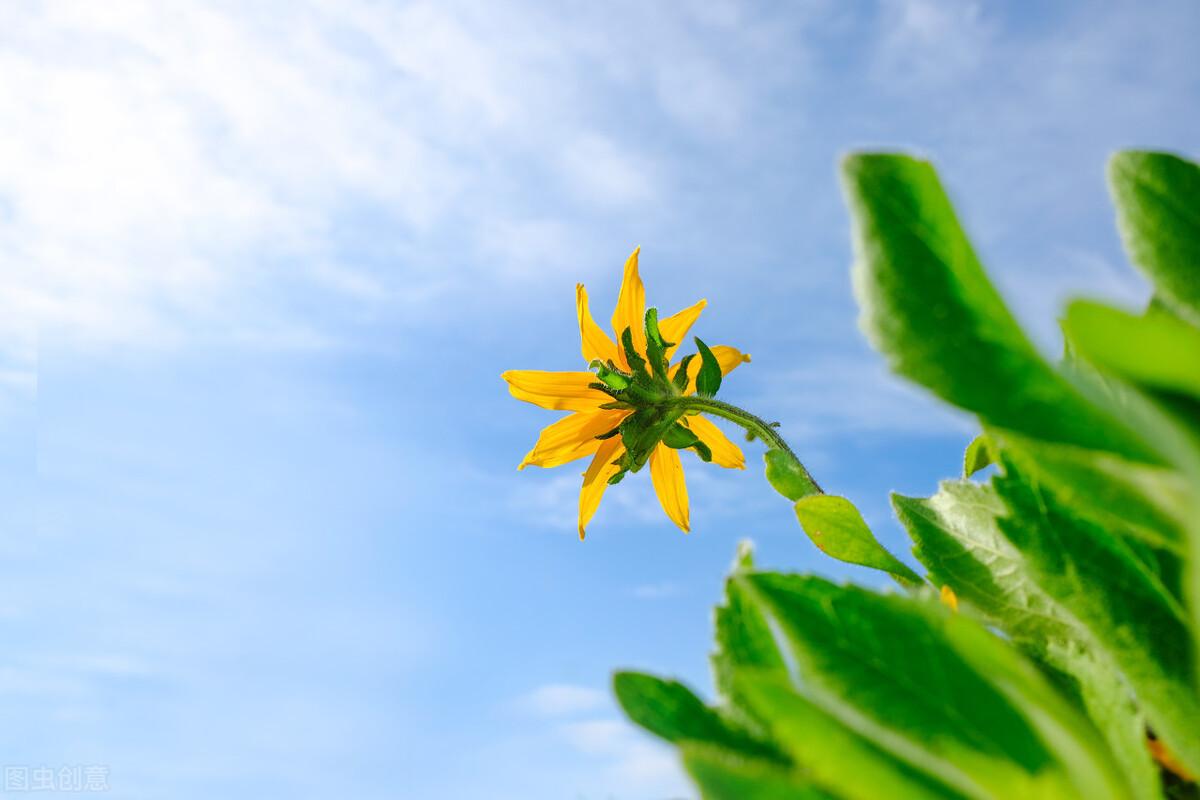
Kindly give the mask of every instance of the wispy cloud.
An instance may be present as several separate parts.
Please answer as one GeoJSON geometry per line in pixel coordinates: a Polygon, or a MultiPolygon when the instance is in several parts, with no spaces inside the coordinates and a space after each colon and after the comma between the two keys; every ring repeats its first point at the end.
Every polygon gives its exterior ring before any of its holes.
{"type": "MultiPolygon", "coordinates": [[[[618,73],[586,72],[595,33],[521,6],[504,9],[470,2],[393,4],[311,2],[260,7],[254,14],[235,4],[184,2],[167,9],[150,2],[127,0],[107,4],[71,3],[0,11],[0,119],[0,147],[15,156],[0,164],[1,341],[9,359],[31,370],[39,328],[69,342],[162,345],[199,328],[276,341],[280,331],[296,330],[301,344],[322,339],[302,327],[321,327],[322,319],[290,319],[286,298],[300,291],[327,290],[355,302],[395,301],[407,315],[421,316],[431,289],[445,293],[469,281],[512,278],[508,264],[530,261],[573,240],[568,221],[549,212],[561,198],[611,214],[650,208],[663,175],[659,160],[622,134],[619,119],[589,120],[595,99],[578,93],[578,86],[628,80],[618,73]],[[465,273],[448,283],[442,264],[451,241],[465,273]],[[514,189],[533,182],[544,189],[512,203],[514,189]],[[354,236],[364,217],[375,220],[366,243],[354,236]]],[[[721,85],[719,67],[706,62],[715,88],[721,85]]],[[[662,39],[669,44],[683,30],[676,25],[662,39]]],[[[648,57],[666,70],[666,52],[648,57]]]]}
{"type": "Polygon", "coordinates": [[[517,699],[516,705],[519,709],[539,716],[554,717],[573,715],[583,712],[591,712],[612,707],[612,701],[606,692],[590,687],[567,684],[548,684],[540,687],[517,699]]]}
{"type": "Polygon", "coordinates": [[[662,796],[678,797],[690,795],[675,752],[664,744],[652,739],[626,721],[610,716],[615,704],[608,693],[591,687],[568,684],[547,684],[517,698],[513,705],[520,711],[547,720],[550,725],[546,732],[558,743],[585,760],[596,784],[636,788],[638,796],[662,796]]]}
{"type": "Polygon", "coordinates": [[[637,786],[640,795],[645,796],[660,792],[665,796],[677,797],[691,794],[678,762],[678,755],[666,745],[652,740],[622,720],[592,720],[565,724],[560,730],[565,739],[582,754],[602,762],[602,769],[616,785],[637,786]]]}
{"type": "Polygon", "coordinates": [[[872,69],[877,80],[889,87],[918,86],[925,90],[961,81],[973,74],[990,50],[994,27],[984,16],[982,8],[978,2],[947,2],[943,0],[885,0],[876,19],[879,41],[874,50],[872,69]]]}
{"type": "Polygon", "coordinates": [[[773,417],[783,420],[785,435],[801,440],[830,439],[852,434],[938,434],[956,430],[968,432],[972,429],[965,416],[948,408],[922,390],[901,382],[889,375],[882,357],[865,357],[855,354],[831,354],[807,358],[801,367],[782,371],[763,378],[760,405],[773,409],[773,417]]]}

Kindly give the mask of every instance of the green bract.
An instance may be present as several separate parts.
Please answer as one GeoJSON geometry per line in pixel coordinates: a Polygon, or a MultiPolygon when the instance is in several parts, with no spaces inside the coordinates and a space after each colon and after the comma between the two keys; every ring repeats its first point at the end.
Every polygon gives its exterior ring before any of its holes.
{"type": "MultiPolygon", "coordinates": [[[[794,506],[800,526],[824,553],[891,574],[906,591],[877,593],[808,576],[756,571],[747,548],[741,550],[716,613],[715,703],[707,705],[683,685],[629,672],[616,675],[617,698],[633,720],[674,744],[705,799],[753,800],[784,798],[1123,798],[1197,797],[1193,776],[1200,774],[1200,378],[1200,167],[1173,155],[1139,152],[1114,156],[1108,173],[1126,250],[1154,288],[1155,300],[1142,312],[1076,300],[1065,314],[1066,357],[1057,364],[1038,353],[990,283],[930,163],[902,155],[854,155],[843,163],[843,182],[854,222],[854,280],[863,330],[894,371],[977,417],[982,430],[966,449],[960,479],[945,481],[930,498],[893,496],[893,507],[912,538],[923,578],[881,547],[850,500],[823,494],[781,439],[768,440],[767,478],[794,506]]],[[[710,352],[699,342],[699,395],[717,391],[710,352]]],[[[684,434],[663,423],[671,442],[690,446],[684,434]]]]}
{"type": "MultiPolygon", "coordinates": [[[[677,343],[665,341],[659,329],[657,308],[649,308],[645,315],[646,358],[642,358],[635,346],[631,328],[625,328],[621,336],[622,352],[630,368],[629,372],[621,371],[614,362],[593,361],[590,365],[598,380],[592,387],[612,396],[614,402],[601,407],[633,410],[618,427],[596,438],[608,438],[620,434],[625,450],[619,461],[619,470],[608,479],[608,484],[617,484],[630,472],[640,472],[659,443],[674,449],[693,449],[706,463],[712,459],[711,449],[680,421],[688,411],[680,402],[689,385],[688,367],[695,355],[683,358],[675,375],[671,376],[667,353],[677,343]]],[[[712,397],[720,383],[721,369],[711,351],[697,339],[703,361],[697,385],[712,388],[707,397],[712,397]],[[708,372],[710,365],[717,370],[715,383],[708,372]]]]}

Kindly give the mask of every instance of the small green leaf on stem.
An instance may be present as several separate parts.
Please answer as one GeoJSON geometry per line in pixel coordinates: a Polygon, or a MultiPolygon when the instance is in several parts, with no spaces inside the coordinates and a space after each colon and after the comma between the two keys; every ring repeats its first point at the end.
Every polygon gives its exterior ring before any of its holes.
{"type": "Polygon", "coordinates": [[[771,449],[764,454],[765,472],[768,482],[782,495],[793,502],[812,495],[820,494],[820,490],[801,463],[790,453],[777,449],[771,449]]]}
{"type": "Polygon", "coordinates": [[[631,371],[636,375],[641,374],[645,374],[646,361],[639,355],[633,342],[631,328],[626,327],[622,333],[621,340],[625,356],[631,371]]]}
{"type": "Polygon", "coordinates": [[[897,581],[906,586],[919,586],[924,582],[912,569],[898,560],[877,541],[855,506],[846,498],[830,495],[814,495],[798,501],[795,506],[797,517],[804,531],[819,549],[836,559],[889,572],[897,581]]]}

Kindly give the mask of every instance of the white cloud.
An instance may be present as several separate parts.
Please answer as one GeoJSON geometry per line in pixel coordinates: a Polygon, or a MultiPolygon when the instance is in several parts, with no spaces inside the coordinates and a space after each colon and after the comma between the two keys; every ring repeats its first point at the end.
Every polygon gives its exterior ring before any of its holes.
{"type": "Polygon", "coordinates": [[[566,465],[557,469],[555,474],[542,475],[540,468],[528,468],[521,473],[519,481],[512,485],[512,492],[509,498],[509,508],[515,518],[528,520],[542,528],[557,533],[575,533],[577,529],[577,504],[582,479],[580,475],[585,468],[586,462],[576,469],[574,465],[566,465]]]}
{"type": "Polygon", "coordinates": [[[517,699],[515,706],[525,713],[545,718],[584,717],[568,721],[554,723],[552,728],[555,738],[589,761],[598,781],[616,786],[637,786],[641,795],[684,796],[687,785],[675,753],[671,748],[639,731],[627,721],[590,715],[611,708],[613,702],[608,693],[591,687],[566,684],[550,684],[538,688],[517,699]]]}
{"type": "Polygon", "coordinates": [[[984,17],[979,3],[959,0],[887,0],[876,22],[882,34],[874,55],[874,72],[881,82],[891,86],[919,86],[925,89],[961,81],[976,69],[988,51],[993,30],[984,17]]]}
{"type": "Polygon", "coordinates": [[[853,433],[877,432],[893,434],[943,434],[959,429],[968,432],[971,428],[966,416],[949,408],[924,391],[890,375],[882,357],[872,356],[866,359],[851,355],[810,356],[800,368],[779,372],[765,378],[761,407],[774,409],[773,416],[786,421],[782,431],[790,440],[821,439],[853,433]]]}
{"type": "Polygon", "coordinates": [[[563,153],[561,178],[571,190],[583,198],[611,205],[627,205],[651,200],[655,193],[651,176],[652,168],[648,162],[636,160],[626,153],[610,138],[594,134],[586,134],[567,146],[563,153]]]}
{"type": "Polygon", "coordinates": [[[652,740],[632,727],[629,722],[603,719],[569,723],[559,728],[563,736],[579,753],[606,762],[605,770],[617,785],[637,786],[643,794],[656,792],[680,797],[690,789],[680,767],[677,754],[665,744],[652,740]]]}
{"type": "Polygon", "coordinates": [[[595,688],[566,684],[551,684],[539,687],[518,699],[517,706],[524,711],[540,716],[549,717],[565,716],[607,708],[611,706],[612,702],[608,694],[595,688]]]}
{"type": "MultiPolygon", "coordinates": [[[[646,204],[655,196],[651,163],[573,109],[594,99],[575,92],[582,65],[562,37],[532,30],[533,9],[499,8],[469,2],[393,4],[308,2],[259,5],[119,0],[7,7],[0,19],[0,148],[11,156],[0,162],[0,351],[5,371],[33,371],[39,330],[75,344],[159,345],[177,341],[197,326],[246,340],[320,342],[322,319],[290,320],[276,298],[309,287],[334,292],[352,302],[394,302],[416,316],[429,292],[452,289],[445,276],[446,246],[478,276],[512,277],[509,265],[570,244],[570,224],[536,209],[554,202],[525,186],[550,177],[588,203],[621,208],[646,204]],[[354,220],[364,213],[376,220],[360,241],[354,220]],[[544,176],[545,151],[560,154],[553,176],[544,176]],[[348,263],[364,248],[377,248],[367,266],[348,263]]],[[[559,33],[569,32],[563,20],[541,20],[559,33]]]]}

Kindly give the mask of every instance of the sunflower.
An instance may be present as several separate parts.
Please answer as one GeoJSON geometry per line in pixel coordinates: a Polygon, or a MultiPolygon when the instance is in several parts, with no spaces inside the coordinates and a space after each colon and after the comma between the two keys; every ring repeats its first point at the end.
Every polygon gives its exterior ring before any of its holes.
{"type": "MultiPolygon", "coordinates": [[[[584,474],[579,503],[578,529],[581,540],[607,486],[629,471],[638,471],[645,456],[627,452],[628,423],[639,409],[628,402],[613,402],[619,395],[609,391],[592,371],[566,372],[515,370],[501,374],[515,398],[549,409],[572,412],[542,430],[537,442],[518,466],[557,467],[591,455],[592,459],[584,474]]],[[[658,322],[656,310],[645,311],[645,289],[638,272],[639,247],[629,256],[611,325],[621,348],[592,319],[584,285],[575,288],[583,361],[604,375],[645,375],[645,361],[667,363],[706,305],[705,299],[658,322]],[[648,329],[652,345],[660,345],[657,351],[647,352],[648,329]]],[[[647,453],[653,486],[667,516],[686,533],[689,529],[689,504],[679,448],[694,448],[703,458],[726,468],[744,469],[744,454],[712,421],[693,413],[665,421],[676,430],[654,438],[647,453]]],[[[660,384],[684,396],[693,394],[704,362],[690,356],[669,367],[660,384]]],[[[705,359],[718,365],[722,376],[751,358],[730,346],[705,347],[698,341],[705,359]]]]}

